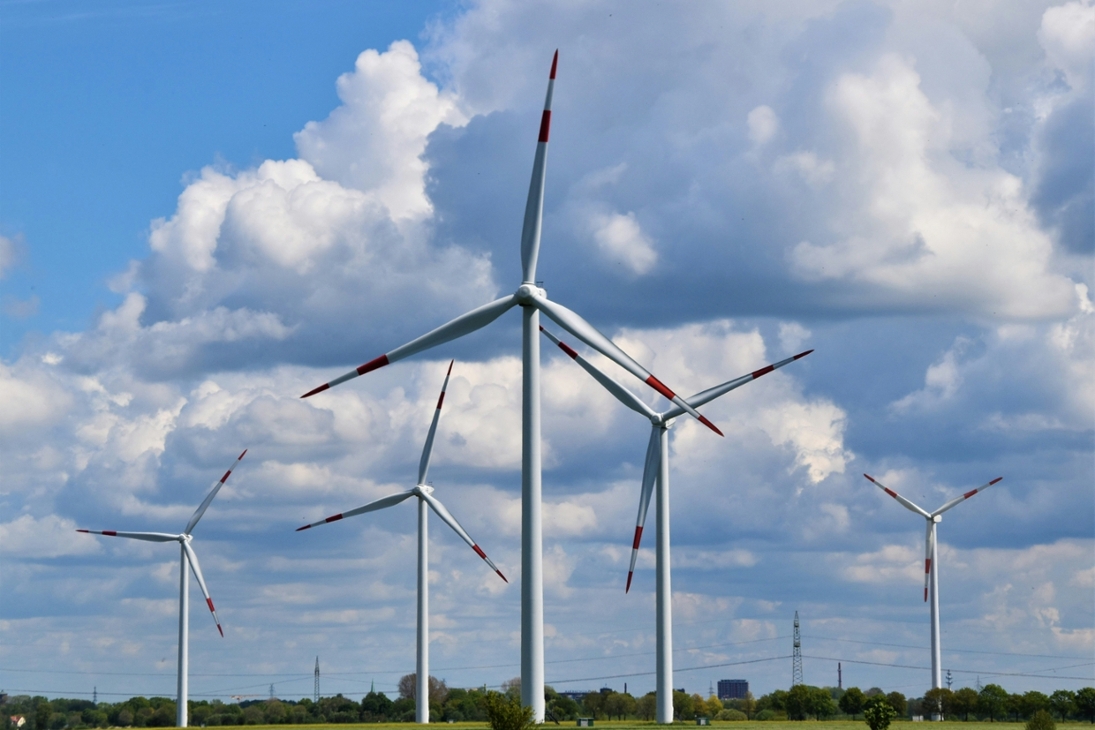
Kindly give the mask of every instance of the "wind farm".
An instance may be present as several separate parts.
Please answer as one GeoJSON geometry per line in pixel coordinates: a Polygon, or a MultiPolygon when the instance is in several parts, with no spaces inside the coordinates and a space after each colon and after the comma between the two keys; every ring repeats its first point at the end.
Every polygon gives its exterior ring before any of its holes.
{"type": "Polygon", "coordinates": [[[990,19],[949,4],[848,3],[783,6],[471,2],[281,4],[256,18],[242,5],[116,3],[84,13],[61,3],[7,3],[0,145],[0,691],[1,719],[33,730],[239,724],[487,723],[486,705],[501,702],[544,723],[827,722],[861,727],[867,700],[911,720],[1088,723],[1080,691],[1095,687],[1095,606],[1090,559],[1095,545],[1095,321],[1089,157],[1095,10],[1082,0],[1006,1],[990,19]],[[219,631],[188,630],[192,580],[219,631]],[[878,487],[925,521],[926,532],[877,497],[878,487]],[[246,448],[246,466],[208,473],[246,448]],[[955,508],[990,485],[992,496],[955,508]]]}

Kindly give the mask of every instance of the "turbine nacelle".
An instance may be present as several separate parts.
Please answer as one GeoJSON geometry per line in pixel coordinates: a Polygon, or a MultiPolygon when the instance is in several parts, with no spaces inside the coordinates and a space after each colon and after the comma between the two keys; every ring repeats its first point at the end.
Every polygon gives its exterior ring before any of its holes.
{"type": "Polygon", "coordinates": [[[534,284],[525,282],[521,284],[513,296],[519,305],[526,306],[535,306],[535,299],[546,299],[547,295],[546,290],[534,284]]]}

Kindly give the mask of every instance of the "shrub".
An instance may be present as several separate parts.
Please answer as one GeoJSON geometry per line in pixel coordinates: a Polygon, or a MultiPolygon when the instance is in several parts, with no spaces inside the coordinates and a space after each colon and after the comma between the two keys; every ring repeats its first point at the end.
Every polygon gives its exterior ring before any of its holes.
{"type": "MultiPolygon", "coordinates": [[[[743,721],[747,720],[747,716],[743,712],[733,709],[725,709],[720,711],[716,714],[714,719],[720,721],[743,721]]],[[[1034,728],[1033,730],[1045,730],[1041,728],[1034,728]]]]}
{"type": "Polygon", "coordinates": [[[758,712],[755,716],[755,720],[762,721],[770,721],[776,719],[776,714],[773,710],[769,709],[765,709],[758,712]]]}
{"type": "Polygon", "coordinates": [[[889,726],[891,722],[898,714],[886,697],[879,695],[870,698],[867,702],[863,711],[864,719],[871,730],[886,730],[889,726]]]}
{"type": "Polygon", "coordinates": [[[1034,713],[1026,724],[1026,730],[1056,730],[1056,725],[1051,715],[1046,710],[1039,710],[1034,713]]]}
{"type": "Polygon", "coordinates": [[[523,707],[518,699],[507,696],[497,692],[491,691],[486,694],[483,700],[489,724],[493,730],[531,730],[534,724],[532,707],[523,707]]]}

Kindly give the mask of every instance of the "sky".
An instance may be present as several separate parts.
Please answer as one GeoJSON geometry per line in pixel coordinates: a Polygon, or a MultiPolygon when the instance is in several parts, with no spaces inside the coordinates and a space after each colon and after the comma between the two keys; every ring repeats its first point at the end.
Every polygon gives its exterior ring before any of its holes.
{"type": "MultiPolygon", "coordinates": [[[[824,685],[875,686],[917,697],[930,687],[929,607],[922,601],[924,524],[861,476],[867,473],[929,510],[1000,475],[1004,480],[947,513],[938,529],[943,662],[956,688],[996,682],[1010,691],[1074,689],[1095,684],[1095,121],[1095,9],[1091,2],[702,2],[680,5],[649,2],[154,3],[0,2],[0,671],[0,691],[119,700],[136,694],[174,696],[179,560],[172,546],[77,534],[76,528],[177,532],[239,452],[249,450],[194,532],[193,543],[226,633],[221,639],[191,582],[191,699],[310,696],[317,655],[325,694],[389,691],[414,668],[416,515],[409,504],[297,534],[296,527],[410,487],[449,359],[455,359],[429,476],[436,494],[511,581],[503,583],[438,519],[430,531],[431,670],[451,686],[496,686],[520,673],[520,319],[511,312],[484,330],[301,401],[298,395],[519,285],[521,222],[549,65],[559,49],[539,273],[549,297],[574,309],[681,394],[697,392],[808,348],[815,353],[703,407],[725,439],[686,418],[671,428],[675,686],[704,694],[721,678],[747,678],[755,695],[790,686],[792,616],[801,615],[804,681],[824,685]]],[[[653,514],[631,593],[623,593],[649,426],[544,340],[543,403],[546,681],[560,690],[654,689],[653,514]]],[[[590,351],[577,348],[659,409],[666,404],[590,351]]]]}

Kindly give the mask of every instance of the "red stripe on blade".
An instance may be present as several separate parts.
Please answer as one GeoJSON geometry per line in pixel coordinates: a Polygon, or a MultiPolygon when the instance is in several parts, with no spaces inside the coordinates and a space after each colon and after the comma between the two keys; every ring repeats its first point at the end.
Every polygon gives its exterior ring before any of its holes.
{"type": "Polygon", "coordinates": [[[632,582],[633,572],[629,571],[626,585],[625,589],[625,593],[629,592],[630,586],[632,582]]]}
{"type": "Polygon", "coordinates": [[[771,372],[775,369],[773,365],[769,365],[765,367],[760,369],[759,369],[751,374],[754,379],[758,378],[770,372],[771,372]]]}
{"type": "Polygon", "coordinates": [[[229,477],[231,473],[231,469],[229,469],[222,477],[220,481],[223,484],[229,477]]]}
{"type": "Polygon", "coordinates": [[[1002,480],[1002,477],[998,477],[989,482],[989,485],[993,485],[997,483],[1002,480]]]}
{"type": "Polygon", "coordinates": [[[245,455],[247,453],[247,449],[245,449],[238,458],[238,460],[242,460],[242,459],[245,455]]]}
{"type": "Polygon", "coordinates": [[[504,583],[505,581],[508,585],[508,580],[501,572],[501,571],[496,569],[496,573],[503,579],[504,583]]]}
{"type": "Polygon", "coordinates": [[[224,634],[223,629],[219,623],[217,623],[217,627],[220,634],[223,638],[224,634]]]}
{"type": "Polygon", "coordinates": [[[567,345],[566,343],[560,341],[559,346],[567,355],[573,359],[577,359],[578,353],[567,345]]]}
{"type": "Polygon", "coordinates": [[[810,354],[815,350],[812,349],[810,350],[809,350],[793,356],[793,360],[796,360],[806,356],[810,354]]]}
{"type": "Polygon", "coordinates": [[[928,598],[928,589],[926,586],[924,589],[924,601],[927,602],[928,598]]]}
{"type": "Polygon", "coordinates": [[[931,564],[931,559],[926,559],[925,562],[925,575],[930,574],[931,564]]]}
{"type": "Polygon", "coordinates": [[[76,531],[80,533],[89,533],[89,530],[85,529],[77,529],[76,531]]]}
{"type": "Polygon", "coordinates": [[[700,415],[699,421],[720,436],[724,436],[724,434],[710,421],[704,416],[700,415]]]}
{"type": "Polygon", "coordinates": [[[873,483],[878,483],[871,476],[865,473],[862,475],[873,483]]]}
{"type": "Polygon", "coordinates": [[[211,612],[214,612],[215,610],[213,603],[211,599],[212,598],[207,598],[207,603],[209,608],[211,612]]]}
{"type": "Polygon", "coordinates": [[[884,487],[882,487],[884,491],[892,497],[896,499],[898,495],[893,491],[888,488],[884,487]]]}
{"type": "Polygon", "coordinates": [[[472,547],[473,549],[481,558],[486,559],[487,557],[483,550],[475,543],[472,547]]]}
{"type": "Polygon", "coordinates": [[[542,118],[538,141],[542,143],[547,143],[549,140],[550,125],[551,117],[551,110],[543,110],[542,118]]]}
{"type": "Polygon", "coordinates": [[[313,526],[311,525],[306,525],[296,529],[295,531],[302,531],[308,529],[309,529],[313,526]]]}
{"type": "Polygon", "coordinates": [[[633,550],[637,550],[640,544],[643,527],[637,525],[633,541],[633,550]]]}
{"type": "Polygon", "coordinates": [[[676,394],[666,386],[653,375],[650,375],[645,382],[661,394],[671,400],[676,397],[676,394]]]}
{"type": "Polygon", "coordinates": [[[343,519],[343,514],[339,512],[339,514],[329,517],[324,520],[325,523],[329,523],[343,519]]]}
{"type": "Polygon", "coordinates": [[[307,398],[318,393],[329,389],[329,384],[324,384],[301,396],[302,399],[307,398]]]}
{"type": "Polygon", "coordinates": [[[103,531],[102,534],[108,536],[117,536],[117,532],[115,531],[103,531]]]}
{"type": "Polygon", "coordinates": [[[968,492],[963,495],[964,498],[967,499],[973,496],[977,493],[978,493],[978,489],[975,489],[968,492]]]}
{"type": "Polygon", "coordinates": [[[439,399],[437,405],[437,410],[441,410],[443,403],[445,393],[443,390],[440,394],[439,399]]]}
{"type": "Polygon", "coordinates": [[[387,355],[385,354],[356,368],[357,374],[362,375],[387,365],[389,363],[387,355]]]}
{"type": "Polygon", "coordinates": [[[549,79],[553,80],[556,78],[556,74],[558,57],[558,50],[556,50],[554,54],[553,60],[549,77],[549,79]]]}

